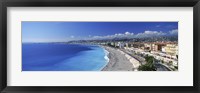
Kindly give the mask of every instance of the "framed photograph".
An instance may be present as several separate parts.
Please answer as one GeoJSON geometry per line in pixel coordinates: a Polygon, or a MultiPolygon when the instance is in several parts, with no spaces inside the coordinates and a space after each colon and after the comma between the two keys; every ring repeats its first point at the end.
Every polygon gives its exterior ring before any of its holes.
{"type": "Polygon", "coordinates": [[[126,92],[134,92],[149,93],[149,91],[163,93],[169,92],[176,93],[198,93],[199,91],[199,44],[199,17],[200,5],[199,0],[173,0],[169,1],[163,0],[103,0],[99,1],[95,0],[49,0],[43,1],[37,0],[33,1],[29,0],[8,0],[6,1],[1,1],[0,6],[1,41],[0,46],[1,58],[0,81],[2,93],[18,92],[22,93],[37,92],[74,92],[78,93],[87,92],[112,92],[117,91],[121,93],[126,92]]]}

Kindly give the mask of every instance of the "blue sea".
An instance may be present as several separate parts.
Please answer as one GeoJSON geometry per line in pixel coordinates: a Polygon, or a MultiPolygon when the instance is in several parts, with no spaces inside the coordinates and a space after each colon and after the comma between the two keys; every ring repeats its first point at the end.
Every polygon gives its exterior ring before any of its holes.
{"type": "Polygon", "coordinates": [[[102,48],[98,46],[94,45],[86,45],[74,44],[54,43],[23,43],[22,46],[22,71],[99,71],[101,70],[107,65],[108,61],[107,55],[108,53],[102,48]]]}

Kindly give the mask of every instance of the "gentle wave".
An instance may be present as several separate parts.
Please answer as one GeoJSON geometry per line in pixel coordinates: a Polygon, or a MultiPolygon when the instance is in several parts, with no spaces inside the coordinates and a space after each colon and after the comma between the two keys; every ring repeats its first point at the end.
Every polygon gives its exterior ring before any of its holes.
{"type": "Polygon", "coordinates": [[[108,55],[109,57],[109,53],[105,48],[104,51],[105,55],[104,58],[105,58],[108,63],[109,61],[109,59],[108,55]]]}

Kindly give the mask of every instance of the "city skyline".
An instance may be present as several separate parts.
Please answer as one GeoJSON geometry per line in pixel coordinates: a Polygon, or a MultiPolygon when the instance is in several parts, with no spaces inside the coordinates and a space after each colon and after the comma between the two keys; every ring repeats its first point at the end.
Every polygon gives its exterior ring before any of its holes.
{"type": "Polygon", "coordinates": [[[63,42],[75,40],[90,40],[101,39],[120,38],[126,37],[133,38],[159,36],[178,35],[178,22],[33,22],[29,21],[31,22],[22,22],[22,42],[63,42]]]}

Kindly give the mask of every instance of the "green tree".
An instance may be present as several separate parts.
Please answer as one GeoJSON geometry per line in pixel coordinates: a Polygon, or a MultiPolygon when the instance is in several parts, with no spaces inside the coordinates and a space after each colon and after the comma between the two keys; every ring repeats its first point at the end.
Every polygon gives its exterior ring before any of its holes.
{"type": "Polygon", "coordinates": [[[145,61],[148,62],[144,65],[139,66],[138,70],[139,69],[141,71],[156,71],[156,68],[153,63],[154,63],[154,57],[152,56],[147,56],[149,55],[145,56],[145,61]]]}
{"type": "Polygon", "coordinates": [[[163,59],[161,62],[164,63],[163,59]]]}
{"type": "Polygon", "coordinates": [[[178,66],[174,66],[175,69],[178,69],[178,66]]]}
{"type": "Polygon", "coordinates": [[[171,61],[169,61],[169,64],[172,65],[174,63],[171,61]]]}

